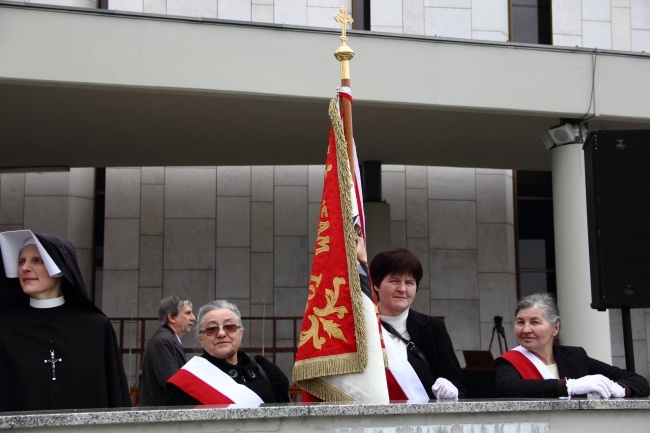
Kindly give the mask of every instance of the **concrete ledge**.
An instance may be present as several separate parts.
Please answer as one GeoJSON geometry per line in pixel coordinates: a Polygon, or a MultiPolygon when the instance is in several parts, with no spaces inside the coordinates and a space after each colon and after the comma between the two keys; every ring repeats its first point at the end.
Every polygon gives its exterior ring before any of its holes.
{"type": "Polygon", "coordinates": [[[272,431],[293,432],[316,431],[347,432],[380,431],[384,428],[394,432],[417,426],[481,426],[481,432],[487,425],[491,431],[498,432],[516,427],[514,431],[549,432],[604,431],[624,422],[626,431],[647,432],[647,417],[650,412],[650,398],[637,399],[592,400],[588,399],[470,400],[455,402],[433,402],[421,404],[333,404],[329,403],[315,404],[266,405],[258,408],[228,408],[224,407],[186,408],[159,408],[153,409],[137,408],[122,410],[94,410],[65,412],[59,411],[8,413],[0,416],[0,429],[32,430],[41,431],[44,427],[49,432],[78,431],[77,426],[83,426],[84,430],[132,432],[138,431],[177,432],[181,427],[184,432],[206,431],[206,423],[210,423],[209,431],[272,431]],[[218,430],[214,429],[214,423],[218,423],[218,430]]]}

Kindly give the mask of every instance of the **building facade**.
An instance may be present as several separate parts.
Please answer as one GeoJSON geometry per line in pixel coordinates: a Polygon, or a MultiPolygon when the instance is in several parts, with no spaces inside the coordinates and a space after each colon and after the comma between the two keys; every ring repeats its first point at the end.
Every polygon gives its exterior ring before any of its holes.
{"type": "MultiPolygon", "coordinates": [[[[27,228],[66,236],[76,246],[87,281],[91,283],[95,300],[109,317],[154,317],[161,298],[174,294],[189,298],[196,308],[215,298],[225,298],[239,305],[243,315],[268,318],[303,316],[322,188],[323,165],[265,165],[217,166],[154,166],[73,168],[67,173],[0,174],[0,230],[27,228]]],[[[421,259],[425,272],[413,308],[424,313],[444,317],[462,366],[462,350],[488,349],[492,340],[495,316],[503,316],[508,347],[517,344],[512,329],[512,315],[518,298],[516,214],[512,170],[489,167],[475,168],[401,165],[381,160],[381,200],[378,205],[386,220],[385,246],[410,248],[421,259]]],[[[504,42],[511,41],[513,2],[506,0],[376,0],[363,3],[370,8],[369,31],[374,32],[504,42]]],[[[353,11],[353,2],[293,0],[170,0],[42,1],[63,8],[104,8],[122,12],[337,29],[332,17],[343,4],[353,11]]],[[[638,52],[650,50],[650,5],[644,0],[555,0],[550,7],[552,40],[554,45],[638,52]]],[[[650,330],[650,310],[632,310],[636,370],[648,378],[648,334],[650,330]]],[[[603,361],[625,366],[620,311],[612,310],[609,314],[612,359],[603,361]]],[[[268,320],[247,324],[247,345],[256,347],[269,345],[273,329],[268,320]]],[[[294,344],[295,328],[288,322],[278,323],[276,345],[289,347],[294,344]]],[[[291,354],[279,354],[277,363],[290,375],[293,359],[291,354]]],[[[125,341],[135,345],[140,335],[125,328],[125,341]]],[[[132,383],[135,377],[134,358],[124,358],[132,383]]],[[[322,131],[322,154],[325,161],[327,129],[322,131]]],[[[358,142],[359,159],[364,160],[364,142],[358,142]]],[[[195,345],[189,334],[184,337],[185,347],[195,345]]],[[[499,349],[495,342],[490,349],[496,357],[499,349]]]]}

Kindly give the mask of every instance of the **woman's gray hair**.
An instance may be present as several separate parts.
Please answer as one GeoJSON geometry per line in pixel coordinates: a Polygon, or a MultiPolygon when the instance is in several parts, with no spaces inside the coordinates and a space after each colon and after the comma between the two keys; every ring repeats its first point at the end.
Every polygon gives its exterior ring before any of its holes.
{"type": "Polygon", "coordinates": [[[203,321],[204,316],[210,312],[215,310],[224,309],[229,309],[236,315],[237,319],[237,324],[241,326],[241,330],[244,330],[242,323],[241,314],[237,306],[234,304],[225,300],[216,300],[208,303],[204,305],[200,308],[198,313],[197,322],[198,326],[195,327],[197,333],[203,321]]]}
{"type": "Polygon", "coordinates": [[[532,308],[536,308],[541,311],[552,325],[556,324],[561,325],[559,310],[556,302],[553,296],[548,293],[545,292],[541,293],[537,293],[527,296],[520,301],[517,306],[514,314],[515,319],[520,310],[532,308]]]}

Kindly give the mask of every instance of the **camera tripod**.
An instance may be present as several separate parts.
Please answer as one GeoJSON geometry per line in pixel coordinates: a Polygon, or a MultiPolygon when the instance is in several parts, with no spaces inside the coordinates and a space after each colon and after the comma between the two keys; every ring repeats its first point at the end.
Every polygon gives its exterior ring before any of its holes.
{"type": "Polygon", "coordinates": [[[500,316],[494,316],[494,324],[492,332],[492,335],[488,351],[490,350],[494,339],[495,333],[497,334],[497,338],[499,346],[500,353],[502,354],[509,349],[507,349],[507,344],[503,326],[502,327],[502,322],[503,318],[500,316]],[[503,345],[502,342],[502,338],[503,340],[503,345]]]}

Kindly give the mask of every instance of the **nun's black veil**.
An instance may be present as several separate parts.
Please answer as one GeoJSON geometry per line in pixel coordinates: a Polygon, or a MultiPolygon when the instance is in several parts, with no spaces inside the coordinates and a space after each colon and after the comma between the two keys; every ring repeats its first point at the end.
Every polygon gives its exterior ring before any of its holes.
{"type": "MultiPolygon", "coordinates": [[[[87,290],[78,264],[75,250],[72,244],[67,240],[55,235],[34,233],[52,259],[62,272],[62,291],[66,302],[81,308],[103,314],[88,297],[87,290]]],[[[6,300],[0,309],[0,313],[8,311],[21,304],[29,304],[29,297],[23,293],[18,278],[6,278],[3,261],[0,259],[0,280],[6,300]]]]}
{"type": "MultiPolygon", "coordinates": [[[[56,323],[50,321],[50,331],[57,335],[76,335],[77,337],[58,340],[58,350],[68,354],[63,356],[70,365],[76,365],[74,373],[68,375],[66,381],[57,382],[58,394],[52,394],[33,372],[35,368],[29,368],[21,359],[38,359],[47,348],[43,349],[42,328],[46,317],[29,307],[29,297],[23,293],[18,278],[7,278],[2,260],[0,258],[0,290],[7,302],[0,302],[0,318],[10,330],[0,339],[6,353],[0,354],[5,357],[11,371],[0,371],[0,410],[33,410],[62,408],[69,409],[132,406],[122,361],[122,357],[113,327],[100,309],[96,307],[88,297],[74,248],[69,241],[54,235],[33,233],[59,268],[62,275],[61,288],[66,302],[59,313],[67,315],[65,319],[55,313],[56,323]],[[96,362],[84,363],[85,356],[97,356],[96,362]],[[25,339],[26,332],[33,332],[40,337],[32,339],[25,339]],[[32,392],[37,388],[42,392],[32,392]]],[[[61,366],[62,375],[66,367],[61,366]]]]}

